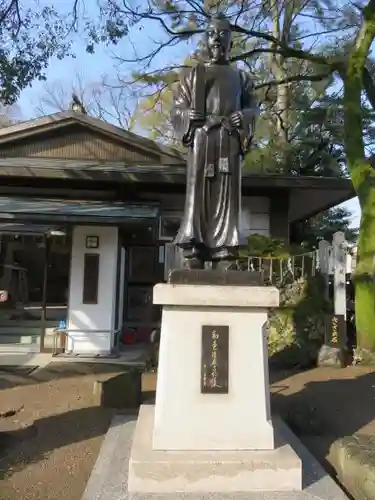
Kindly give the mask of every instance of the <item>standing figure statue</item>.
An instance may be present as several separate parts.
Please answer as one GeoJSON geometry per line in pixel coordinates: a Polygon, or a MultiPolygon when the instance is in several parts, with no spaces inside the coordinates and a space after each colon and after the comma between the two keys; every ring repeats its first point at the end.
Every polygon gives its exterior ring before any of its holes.
{"type": "Polygon", "coordinates": [[[212,262],[214,267],[220,262],[234,261],[237,257],[239,248],[243,243],[240,233],[241,191],[242,159],[244,155],[249,149],[254,132],[255,118],[258,113],[258,107],[254,95],[254,86],[248,74],[230,64],[229,55],[232,44],[232,36],[230,22],[222,16],[211,18],[206,30],[206,44],[209,56],[208,61],[182,72],[179,84],[174,95],[174,103],[171,114],[172,124],[183,144],[188,148],[186,197],[184,214],[175,244],[183,249],[186,266],[190,268],[204,268],[206,262],[212,262]]]}

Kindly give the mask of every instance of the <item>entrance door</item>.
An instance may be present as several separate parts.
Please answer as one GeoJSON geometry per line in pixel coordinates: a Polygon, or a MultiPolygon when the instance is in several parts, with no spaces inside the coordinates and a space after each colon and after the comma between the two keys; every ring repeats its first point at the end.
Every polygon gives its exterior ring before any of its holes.
{"type": "Polygon", "coordinates": [[[134,332],[134,341],[144,341],[148,340],[152,329],[160,325],[160,308],[153,305],[153,288],[155,284],[163,280],[164,264],[159,262],[159,251],[157,239],[157,226],[150,225],[151,229],[146,231],[143,222],[143,228],[138,232],[133,232],[131,238],[129,238],[129,230],[127,227],[127,234],[123,234],[121,238],[122,243],[125,254],[125,265],[123,266],[124,278],[123,280],[124,286],[123,294],[120,290],[120,299],[122,302],[122,314],[125,331],[134,332]]]}

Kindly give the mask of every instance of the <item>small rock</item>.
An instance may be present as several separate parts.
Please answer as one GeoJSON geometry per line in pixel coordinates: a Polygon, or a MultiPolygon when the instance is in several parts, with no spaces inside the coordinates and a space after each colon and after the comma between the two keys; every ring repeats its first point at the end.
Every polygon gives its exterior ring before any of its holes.
{"type": "Polygon", "coordinates": [[[319,350],[318,359],[318,366],[336,366],[343,367],[343,356],[342,349],[324,344],[319,350]]]}
{"type": "Polygon", "coordinates": [[[366,349],[361,348],[357,347],[354,351],[353,362],[354,365],[361,364],[359,365],[370,366],[374,366],[375,364],[375,353],[366,349]]]}

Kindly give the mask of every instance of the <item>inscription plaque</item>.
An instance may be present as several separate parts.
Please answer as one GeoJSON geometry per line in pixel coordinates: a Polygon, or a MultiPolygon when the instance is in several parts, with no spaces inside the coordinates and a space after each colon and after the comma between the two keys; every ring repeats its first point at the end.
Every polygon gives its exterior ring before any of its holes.
{"type": "Polygon", "coordinates": [[[229,354],[229,326],[224,326],[202,325],[202,346],[201,369],[201,393],[210,394],[224,394],[228,393],[229,354]]]}
{"type": "Polygon", "coordinates": [[[326,315],[325,334],[326,334],[325,343],[332,347],[345,348],[347,340],[346,329],[346,321],[344,315],[335,314],[326,315]]]}

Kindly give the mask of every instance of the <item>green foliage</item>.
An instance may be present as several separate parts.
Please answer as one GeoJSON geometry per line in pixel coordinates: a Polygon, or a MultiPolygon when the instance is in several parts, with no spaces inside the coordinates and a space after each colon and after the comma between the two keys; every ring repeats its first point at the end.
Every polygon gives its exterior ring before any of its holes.
{"type": "Polygon", "coordinates": [[[247,238],[247,248],[241,250],[241,257],[251,256],[256,257],[284,257],[289,255],[291,251],[290,247],[283,240],[273,239],[273,238],[257,234],[253,234],[247,238]]]}
{"type": "Polygon", "coordinates": [[[70,43],[67,38],[71,25],[68,20],[60,17],[53,7],[44,7],[39,9],[23,7],[16,1],[3,1],[0,6],[0,101],[4,104],[11,104],[15,102],[21,91],[36,79],[45,80],[44,72],[52,56],[61,59],[70,53],[70,43]]]}
{"type": "Polygon", "coordinates": [[[280,291],[281,305],[280,309],[272,311],[269,318],[269,332],[268,347],[271,365],[285,368],[294,367],[306,368],[316,363],[319,349],[323,342],[324,336],[325,314],[330,313],[331,303],[324,298],[325,283],[323,278],[320,274],[307,278],[301,278],[286,286],[280,291]]]}
{"type": "MultiPolygon", "coordinates": [[[[299,367],[308,367],[316,362],[319,349],[323,342],[324,334],[324,318],[326,313],[330,311],[331,304],[325,297],[325,280],[314,268],[314,261],[305,256],[305,273],[310,262],[313,271],[310,276],[304,275],[295,279],[285,266],[291,256],[301,254],[301,246],[289,246],[283,241],[259,235],[253,235],[248,238],[248,248],[242,251],[242,256],[262,257],[262,271],[266,274],[270,273],[269,264],[272,259],[274,270],[272,284],[280,289],[280,308],[270,312],[269,320],[268,350],[271,364],[282,368],[299,367]],[[284,277],[279,277],[278,272],[283,267],[284,277]]],[[[300,268],[294,267],[293,271],[294,275],[299,274],[300,268]]],[[[294,257],[296,263],[297,257],[294,257]]]]}
{"type": "Polygon", "coordinates": [[[351,213],[346,209],[342,207],[336,207],[326,211],[310,219],[292,225],[291,230],[291,242],[302,244],[304,247],[317,248],[319,241],[323,239],[330,242],[332,241],[333,234],[338,231],[344,232],[347,241],[355,243],[358,237],[358,229],[350,227],[351,220],[350,219],[351,213]]]}

